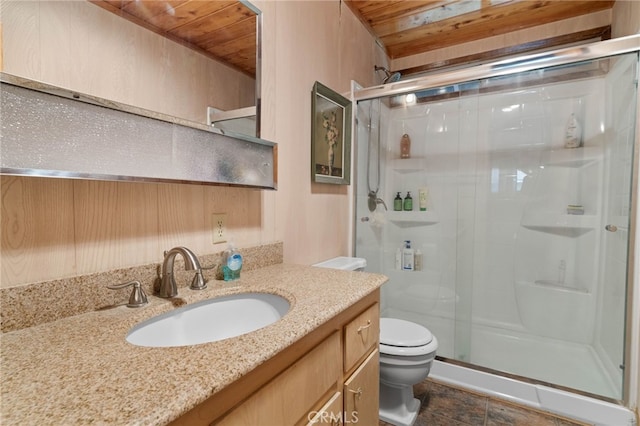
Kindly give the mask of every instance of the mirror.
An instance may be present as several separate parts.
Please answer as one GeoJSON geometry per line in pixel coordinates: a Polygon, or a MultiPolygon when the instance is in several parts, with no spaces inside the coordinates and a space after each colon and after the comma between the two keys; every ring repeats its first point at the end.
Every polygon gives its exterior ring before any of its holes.
{"type": "Polygon", "coordinates": [[[115,0],[62,1],[54,2],[43,0],[32,2],[3,2],[2,13],[4,72],[68,89],[203,124],[210,122],[209,107],[225,112],[255,108],[256,136],[260,135],[260,64],[261,12],[245,0],[226,1],[166,0],[143,1],[115,0]]]}

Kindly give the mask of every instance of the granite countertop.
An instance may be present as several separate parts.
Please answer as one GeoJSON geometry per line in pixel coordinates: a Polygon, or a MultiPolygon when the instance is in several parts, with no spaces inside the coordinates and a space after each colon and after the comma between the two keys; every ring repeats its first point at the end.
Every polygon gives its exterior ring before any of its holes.
{"type": "Polygon", "coordinates": [[[181,287],[177,298],[170,300],[149,296],[150,304],[142,308],[117,307],[78,315],[0,335],[2,380],[0,425],[49,424],[136,424],[147,425],[164,424],[178,417],[281,351],[382,285],[387,279],[383,275],[327,269],[305,266],[280,264],[242,273],[242,279],[235,282],[210,281],[207,290],[194,291],[181,287]],[[290,311],[278,322],[249,334],[221,341],[185,347],[156,348],[138,347],[126,342],[125,337],[130,328],[141,321],[184,304],[217,296],[252,291],[273,293],[285,297],[291,304],[290,311]]]}

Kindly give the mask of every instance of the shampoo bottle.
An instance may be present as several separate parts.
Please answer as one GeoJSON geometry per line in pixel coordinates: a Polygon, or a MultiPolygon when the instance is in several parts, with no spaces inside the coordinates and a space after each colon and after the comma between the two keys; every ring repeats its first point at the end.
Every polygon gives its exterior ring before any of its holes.
{"type": "Polygon", "coordinates": [[[423,255],[420,249],[416,249],[414,255],[414,269],[415,271],[419,271],[423,270],[423,255]]]}
{"type": "Polygon", "coordinates": [[[573,113],[572,113],[566,125],[564,148],[577,148],[582,146],[582,130],[581,126],[579,122],[573,113]]]}
{"type": "Polygon", "coordinates": [[[401,158],[405,159],[410,158],[411,140],[408,134],[404,134],[401,138],[400,144],[401,158]]]}
{"type": "Polygon", "coordinates": [[[427,209],[427,189],[425,188],[420,188],[419,191],[419,210],[422,211],[426,211],[427,209]]]}
{"type": "Polygon", "coordinates": [[[411,242],[408,240],[405,241],[405,246],[403,250],[403,270],[408,271],[414,271],[414,252],[411,246],[411,242]]]}

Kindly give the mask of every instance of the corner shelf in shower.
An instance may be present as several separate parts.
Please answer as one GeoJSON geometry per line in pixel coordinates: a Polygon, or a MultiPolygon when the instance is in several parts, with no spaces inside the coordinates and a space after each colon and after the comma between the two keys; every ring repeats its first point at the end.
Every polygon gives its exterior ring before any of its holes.
{"type": "Polygon", "coordinates": [[[549,156],[545,164],[549,166],[554,166],[578,168],[588,165],[602,159],[603,155],[602,148],[599,146],[595,146],[591,147],[585,147],[565,149],[563,148],[553,150],[548,153],[549,156]]]}
{"type": "Polygon", "coordinates": [[[426,169],[426,158],[416,157],[417,158],[399,159],[394,159],[390,161],[390,165],[392,169],[398,172],[403,173],[403,172],[407,173],[419,171],[426,169]]]}
{"type": "Polygon", "coordinates": [[[525,228],[537,231],[549,233],[562,236],[574,237],[579,237],[590,231],[597,229],[598,216],[594,215],[574,215],[564,214],[525,212],[522,219],[521,224],[525,228]]]}
{"type": "Polygon", "coordinates": [[[388,214],[388,220],[400,227],[408,227],[415,226],[432,225],[438,223],[439,221],[437,214],[432,211],[390,211],[388,214]]]}

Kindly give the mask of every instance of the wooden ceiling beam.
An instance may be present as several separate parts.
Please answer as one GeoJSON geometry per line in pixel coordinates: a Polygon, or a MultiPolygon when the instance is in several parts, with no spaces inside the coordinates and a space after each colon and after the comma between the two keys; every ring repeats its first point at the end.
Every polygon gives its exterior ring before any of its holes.
{"type": "Polygon", "coordinates": [[[389,56],[393,59],[489,37],[536,26],[602,10],[611,8],[613,1],[517,1],[493,7],[485,11],[472,12],[461,17],[448,19],[427,25],[423,25],[410,30],[396,33],[381,38],[389,56]]]}

